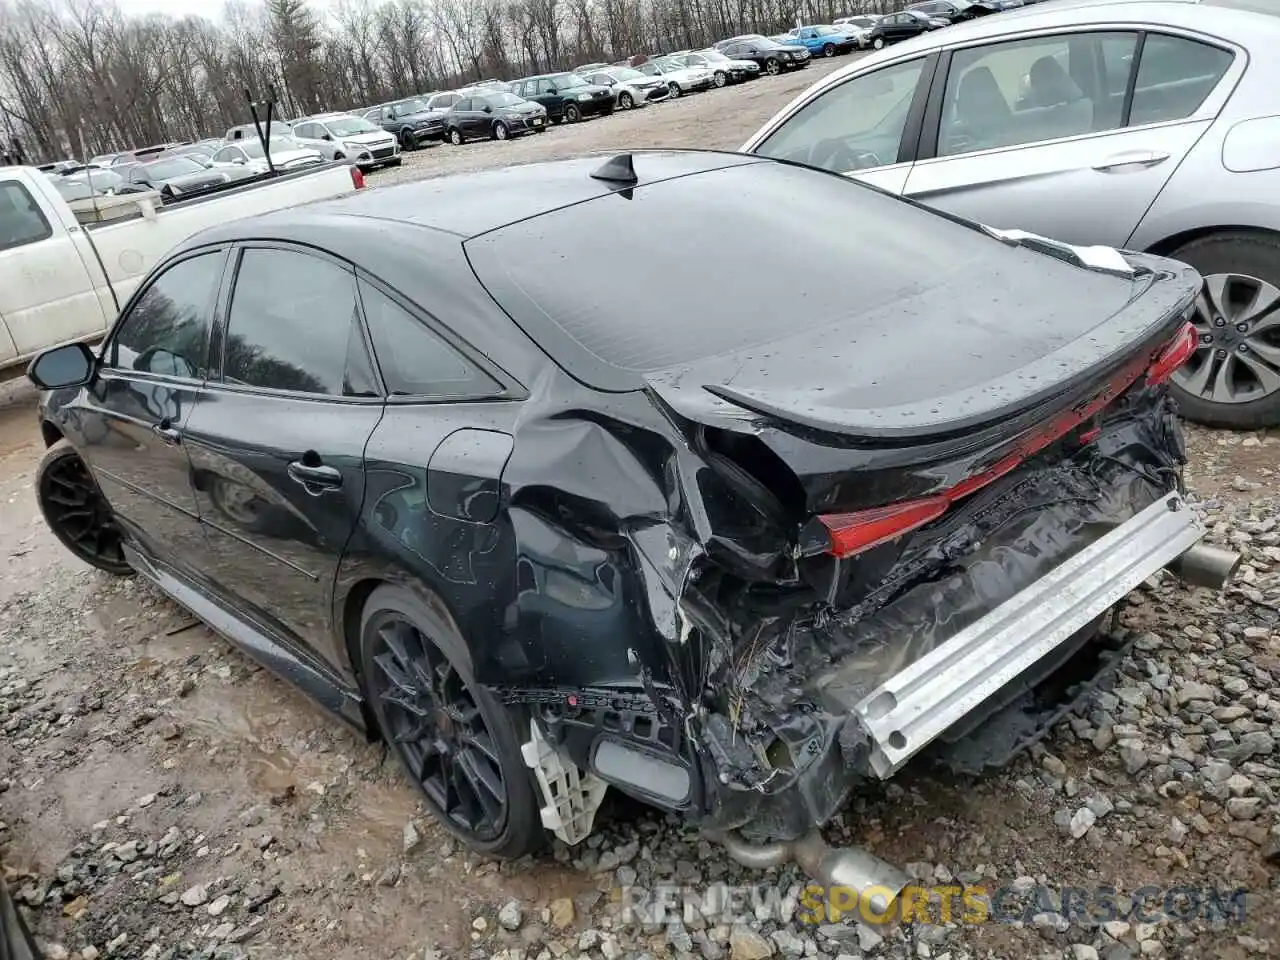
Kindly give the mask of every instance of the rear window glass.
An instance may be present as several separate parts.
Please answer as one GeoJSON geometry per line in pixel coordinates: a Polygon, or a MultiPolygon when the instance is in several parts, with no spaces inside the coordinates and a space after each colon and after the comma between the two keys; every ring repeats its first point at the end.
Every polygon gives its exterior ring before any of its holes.
{"type": "MultiPolygon", "coordinates": [[[[643,374],[762,345],[786,337],[851,320],[955,278],[1007,271],[1038,271],[1045,290],[1070,297],[1073,287],[1083,296],[1093,284],[1128,290],[1128,281],[1085,271],[997,241],[966,224],[844,178],[792,165],[761,163],[679,178],[567,207],[484,234],[465,244],[478,275],[505,310],[571,374],[602,390],[628,390],[642,386],[643,374]]],[[[643,170],[644,153],[635,155],[636,168],[643,170]]]]}

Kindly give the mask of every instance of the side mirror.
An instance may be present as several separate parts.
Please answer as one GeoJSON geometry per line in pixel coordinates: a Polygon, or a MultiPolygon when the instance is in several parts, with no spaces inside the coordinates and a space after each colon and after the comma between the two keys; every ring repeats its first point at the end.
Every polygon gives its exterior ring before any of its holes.
{"type": "Polygon", "coordinates": [[[330,134],[326,133],[322,135],[322,139],[326,141],[332,141],[333,137],[330,134]]]}
{"type": "Polygon", "coordinates": [[[233,163],[239,165],[245,165],[247,161],[242,157],[238,157],[233,159],[233,163]]]}
{"type": "Polygon", "coordinates": [[[484,113],[492,113],[493,109],[491,105],[487,104],[482,108],[484,113]]]}
{"type": "Polygon", "coordinates": [[[94,371],[95,357],[84,343],[72,343],[44,351],[33,359],[27,369],[27,378],[40,389],[57,389],[82,385],[88,382],[94,371]]]}
{"type": "Polygon", "coordinates": [[[548,88],[546,92],[550,94],[554,94],[558,93],[558,89],[553,86],[548,88]]]}

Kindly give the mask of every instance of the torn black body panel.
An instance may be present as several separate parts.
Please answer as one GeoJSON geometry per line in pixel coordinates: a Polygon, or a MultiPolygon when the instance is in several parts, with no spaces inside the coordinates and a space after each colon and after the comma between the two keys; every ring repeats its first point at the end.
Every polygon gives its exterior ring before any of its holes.
{"type": "MultiPolygon", "coordinates": [[[[1055,450],[978,495],[939,524],[888,548],[894,559],[854,606],[825,606],[761,620],[741,631],[732,661],[715,680],[718,718],[703,725],[709,738],[728,747],[719,765],[729,788],[753,799],[729,799],[714,816],[731,818],[718,826],[749,826],[753,833],[766,823],[777,836],[787,837],[827,819],[866,772],[866,744],[851,717],[855,706],[880,684],[1178,485],[1182,451],[1178,426],[1169,401],[1146,395],[1107,423],[1095,441],[1067,456],[1055,450]],[[759,756],[784,758],[762,778],[759,756]],[[792,788],[807,802],[801,811],[789,796],[792,788]]],[[[1075,636],[1025,677],[970,714],[965,730],[948,731],[939,741],[964,742],[966,733],[1022,702],[1031,703],[1038,689],[1097,639],[1096,629],[1075,636]]],[[[1020,718],[1010,742],[982,748],[968,743],[960,766],[988,766],[1043,734],[1041,720],[1057,711],[1053,704],[1038,704],[1030,719],[1020,718]]]]}
{"type": "MultiPolygon", "coordinates": [[[[521,648],[523,669],[502,655],[480,664],[506,701],[530,708],[548,739],[587,771],[601,743],[611,739],[684,770],[691,787],[679,799],[653,794],[641,783],[610,780],[617,788],[715,829],[740,828],[749,836],[791,838],[830,818],[865,777],[865,743],[849,716],[853,704],[876,685],[1178,485],[1184,449],[1172,404],[1160,390],[1136,390],[1115,405],[1087,439],[1069,435],[928,527],[849,561],[798,556],[778,546],[784,519],[750,507],[752,491],[742,491],[671,434],[650,426],[622,395],[609,415],[540,418],[524,423],[503,479],[513,538],[519,551],[516,593],[503,619],[510,641],[521,648]],[[601,484],[618,494],[607,507],[592,497],[601,484]],[[530,482],[551,473],[567,476],[561,487],[530,482]],[[742,547],[773,539],[772,556],[742,547]]],[[[1067,661],[1083,663],[1098,644],[1096,632],[1081,633],[1039,672],[974,713],[974,717],[1005,717],[1011,733],[993,744],[973,746],[959,729],[940,742],[969,752],[955,763],[968,769],[999,763],[1040,735],[1060,704],[1040,702],[1067,661]]]]}

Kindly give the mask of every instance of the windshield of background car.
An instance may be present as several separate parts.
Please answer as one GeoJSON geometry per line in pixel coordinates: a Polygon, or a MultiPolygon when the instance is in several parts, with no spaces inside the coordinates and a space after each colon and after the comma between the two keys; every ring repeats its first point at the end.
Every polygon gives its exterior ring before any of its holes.
{"type": "Polygon", "coordinates": [[[551,84],[556,87],[558,91],[580,87],[589,85],[587,81],[579,75],[572,73],[564,73],[550,77],[551,84]]]}
{"type": "Polygon", "coordinates": [[[195,173],[203,172],[205,168],[194,160],[183,157],[175,157],[170,159],[158,161],[146,164],[145,167],[151,179],[156,180],[163,180],[195,173]]]}
{"type": "Polygon", "coordinates": [[[787,164],[751,163],[639,186],[626,199],[610,194],[510,224],[467,241],[464,246],[480,280],[503,309],[571,375],[602,390],[638,388],[644,374],[762,345],[780,338],[840,325],[919,295],[921,285],[946,284],[967,276],[1034,275],[1046,298],[1079,296],[1097,305],[1099,322],[1129,301],[1133,288],[1129,278],[1087,271],[987,236],[966,221],[956,221],[846,178],[787,164]],[[859,295],[852,299],[842,284],[810,284],[798,300],[794,285],[778,283],[777,277],[837,276],[851,264],[859,264],[859,295]],[[680,303],[680,309],[653,310],[654,302],[680,303]],[[662,241],[680,235],[679,245],[662,241]]]}
{"type": "Polygon", "coordinates": [[[819,26],[815,28],[815,34],[819,36],[824,36],[835,35],[839,33],[834,27],[828,26],[819,26]]]}
{"type": "Polygon", "coordinates": [[[494,107],[517,107],[527,102],[522,98],[509,93],[502,92],[500,93],[494,93],[485,95],[484,100],[494,107]]]}
{"type": "Polygon", "coordinates": [[[425,102],[419,99],[414,99],[395,104],[392,109],[393,114],[398,117],[427,111],[428,108],[425,102]]]}
{"type": "MultiPolygon", "coordinates": [[[[269,140],[271,154],[275,154],[302,149],[301,144],[291,138],[274,137],[269,140]]],[[[241,142],[239,145],[249,157],[260,159],[265,155],[259,140],[241,142]]]]}
{"type": "Polygon", "coordinates": [[[647,75],[638,70],[630,68],[619,68],[611,71],[611,75],[617,82],[623,82],[646,79],[647,75]]]}
{"type": "Polygon", "coordinates": [[[362,118],[356,117],[344,117],[327,121],[326,125],[329,131],[333,136],[340,137],[350,136],[367,133],[382,132],[380,127],[362,118]]]}
{"type": "Polygon", "coordinates": [[[727,62],[730,58],[719,51],[711,50],[699,52],[696,56],[702,57],[709,61],[722,62],[727,62]]]}
{"type": "Polygon", "coordinates": [[[756,46],[763,49],[770,50],[783,49],[786,45],[767,38],[756,42],[756,46]]]}
{"type": "Polygon", "coordinates": [[[656,61],[649,61],[637,67],[640,72],[650,75],[658,75],[665,72],[670,68],[656,61]]]}

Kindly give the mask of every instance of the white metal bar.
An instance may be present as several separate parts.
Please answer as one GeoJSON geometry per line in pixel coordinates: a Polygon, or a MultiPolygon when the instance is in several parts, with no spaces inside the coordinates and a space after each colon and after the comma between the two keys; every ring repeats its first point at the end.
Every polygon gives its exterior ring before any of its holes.
{"type": "Polygon", "coordinates": [[[875,689],[856,706],[854,712],[872,740],[871,768],[879,778],[888,778],[924,746],[1129,593],[1145,579],[1191,547],[1205,535],[1200,519],[1178,494],[1170,494],[1157,501],[875,689]]]}

